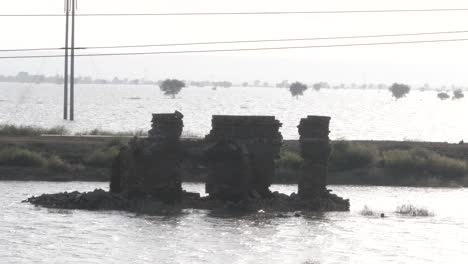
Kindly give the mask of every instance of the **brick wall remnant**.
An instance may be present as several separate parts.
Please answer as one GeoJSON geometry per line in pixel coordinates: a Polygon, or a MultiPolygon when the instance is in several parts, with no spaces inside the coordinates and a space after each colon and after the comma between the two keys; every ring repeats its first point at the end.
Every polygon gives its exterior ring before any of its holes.
{"type": "Polygon", "coordinates": [[[175,113],[163,114],[153,114],[152,123],[152,127],[147,138],[135,138],[130,141],[128,145],[122,149],[113,163],[110,190],[115,193],[126,192],[130,195],[149,195],[155,198],[170,202],[176,201],[180,199],[182,194],[181,179],[179,171],[179,165],[181,161],[180,138],[183,127],[183,115],[177,111],[175,113]]]}
{"type": "Polygon", "coordinates": [[[307,118],[302,118],[298,127],[300,136],[300,144],[301,154],[304,160],[298,186],[298,193],[301,198],[310,198],[322,195],[326,190],[328,170],[328,163],[331,152],[331,147],[329,137],[329,129],[330,117],[326,116],[307,116],[307,118]]]}
{"type": "Polygon", "coordinates": [[[205,151],[209,172],[206,184],[206,191],[211,197],[229,200],[239,200],[249,198],[269,197],[271,194],[269,187],[271,183],[275,168],[274,160],[278,157],[282,141],[282,136],[279,130],[281,123],[272,116],[238,116],[214,115],[212,118],[212,129],[205,139],[210,144],[205,151]]]}

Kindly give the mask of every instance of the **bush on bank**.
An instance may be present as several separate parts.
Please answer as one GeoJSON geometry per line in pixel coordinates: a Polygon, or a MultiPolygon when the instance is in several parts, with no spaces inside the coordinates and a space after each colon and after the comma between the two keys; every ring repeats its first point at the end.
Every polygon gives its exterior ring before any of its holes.
{"type": "Polygon", "coordinates": [[[67,172],[73,170],[73,166],[56,155],[51,155],[48,157],[40,153],[26,149],[17,147],[8,147],[0,150],[0,165],[5,166],[31,167],[44,168],[52,171],[61,172],[67,172]]]}
{"type": "Polygon", "coordinates": [[[403,177],[406,173],[410,173],[419,176],[429,175],[450,178],[460,178],[465,176],[467,172],[467,165],[466,161],[456,159],[444,156],[432,151],[422,148],[414,148],[407,150],[400,150],[398,149],[385,151],[383,154],[384,165],[385,169],[395,172],[395,175],[402,175],[398,177],[403,177]]]}
{"type": "Polygon", "coordinates": [[[109,169],[112,164],[112,161],[117,157],[120,148],[119,147],[114,145],[115,146],[106,146],[108,147],[98,149],[94,151],[89,155],[84,158],[84,164],[87,165],[95,167],[109,167],[109,169]]]}
{"type": "Polygon", "coordinates": [[[33,167],[43,167],[47,166],[47,159],[40,154],[26,149],[18,148],[14,147],[5,148],[0,151],[0,165],[18,166],[33,167]]]}
{"type": "Polygon", "coordinates": [[[5,124],[1,125],[0,126],[0,136],[39,136],[43,134],[62,135],[67,135],[70,133],[69,132],[65,127],[61,126],[57,126],[49,128],[44,128],[32,126],[20,126],[5,124]]]}
{"type": "Polygon", "coordinates": [[[303,162],[303,159],[298,153],[290,151],[282,151],[281,150],[279,159],[276,162],[276,166],[280,168],[285,168],[293,170],[299,170],[303,162]]]}
{"type": "Polygon", "coordinates": [[[81,133],[77,133],[77,135],[82,135],[101,136],[112,136],[119,137],[138,136],[146,136],[147,134],[148,133],[142,130],[130,131],[124,131],[118,132],[106,130],[95,128],[95,129],[87,131],[85,131],[81,133]]]}
{"type": "Polygon", "coordinates": [[[374,164],[380,155],[376,146],[350,142],[342,141],[336,141],[332,143],[333,149],[330,160],[330,170],[340,171],[365,167],[374,164]]]}

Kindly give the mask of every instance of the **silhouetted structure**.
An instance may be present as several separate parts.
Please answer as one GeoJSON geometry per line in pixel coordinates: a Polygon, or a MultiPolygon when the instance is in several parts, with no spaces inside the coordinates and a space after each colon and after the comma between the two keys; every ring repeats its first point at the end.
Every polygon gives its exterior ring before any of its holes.
{"type": "Polygon", "coordinates": [[[309,198],[322,195],[326,190],[328,167],[328,161],[331,153],[331,149],[329,137],[329,127],[330,117],[324,116],[309,116],[306,118],[302,118],[298,127],[300,136],[300,142],[301,154],[304,160],[301,171],[301,175],[298,187],[298,193],[301,198],[309,198]]]}
{"type": "Polygon", "coordinates": [[[206,140],[210,143],[205,152],[207,162],[209,168],[209,172],[206,184],[206,192],[210,194],[210,197],[231,200],[238,200],[250,197],[254,198],[267,197],[271,195],[269,188],[275,168],[274,160],[278,157],[282,141],[282,135],[278,132],[282,124],[272,116],[229,116],[215,115],[212,119],[212,129],[209,135],[206,136],[206,140]]]}
{"type": "Polygon", "coordinates": [[[110,188],[113,193],[126,192],[130,195],[149,195],[162,200],[171,202],[179,200],[182,194],[181,179],[178,168],[181,160],[180,141],[179,141],[183,127],[182,114],[176,111],[174,114],[153,114],[152,125],[148,138],[141,139],[135,138],[129,142],[129,145],[121,150],[112,167],[111,185],[110,188]]]}
{"type": "Polygon", "coordinates": [[[160,202],[170,203],[170,208],[178,210],[186,208],[203,209],[233,209],[257,212],[261,210],[292,212],[297,210],[314,211],[349,211],[349,202],[326,189],[328,160],[330,153],[330,146],[328,137],[330,117],[310,116],[301,120],[299,127],[301,150],[304,161],[299,186],[299,194],[284,195],[277,192],[271,193],[269,189],[275,168],[274,160],[278,157],[283,140],[279,130],[281,123],[272,116],[213,116],[211,133],[204,139],[197,142],[187,141],[182,150],[180,139],[183,126],[183,115],[177,111],[172,114],[153,114],[152,125],[148,138],[139,139],[135,137],[127,146],[122,148],[118,156],[113,163],[109,193],[101,190],[85,193],[74,192],[70,193],[45,194],[38,197],[31,197],[27,201],[33,204],[51,208],[120,210],[164,213],[168,206],[160,202]],[[207,197],[202,197],[197,193],[189,193],[182,190],[181,181],[181,161],[202,157],[208,166],[208,176],[206,184],[207,197]]]}

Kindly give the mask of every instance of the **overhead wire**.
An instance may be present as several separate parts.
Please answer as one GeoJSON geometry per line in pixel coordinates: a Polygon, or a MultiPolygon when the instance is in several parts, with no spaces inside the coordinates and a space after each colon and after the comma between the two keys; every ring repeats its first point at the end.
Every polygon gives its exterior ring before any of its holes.
{"type": "MultiPolygon", "coordinates": [[[[468,33],[468,30],[460,30],[456,31],[450,31],[428,32],[408,33],[390,34],[368,35],[346,36],[319,37],[297,38],[268,39],[250,40],[217,41],[207,42],[198,42],[176,43],[149,44],[137,45],[123,45],[101,46],[90,46],[76,47],[75,50],[100,49],[110,49],[133,48],[163,47],[174,46],[182,46],[203,45],[226,44],[256,43],[269,42],[289,42],[302,41],[323,40],[346,39],[369,38],[397,37],[406,36],[436,35],[447,34],[457,34],[468,33]]],[[[31,48],[9,49],[0,49],[0,52],[10,52],[33,51],[41,51],[64,50],[65,48],[62,47],[58,48],[31,48]]]]}
{"type": "MultiPolygon", "coordinates": [[[[363,46],[386,45],[411,44],[422,43],[452,42],[468,41],[468,38],[462,38],[460,39],[448,39],[428,40],[408,41],[386,42],[361,43],[339,44],[316,45],[298,46],[265,47],[251,48],[243,48],[221,49],[193,50],[169,51],[141,52],[110,53],[79,54],[74,55],[77,57],[87,57],[110,56],[120,56],[143,55],[179,54],[202,53],[230,52],[245,51],[277,50],[298,49],[321,48],[344,47],[363,46]]],[[[38,58],[57,58],[64,57],[64,55],[26,55],[22,56],[0,56],[0,59],[15,59],[38,58]]]]}
{"type": "MultiPolygon", "coordinates": [[[[468,8],[434,8],[430,9],[395,9],[373,10],[329,10],[307,11],[262,11],[240,12],[197,12],[155,13],[88,13],[76,14],[76,16],[151,16],[203,16],[236,15],[290,15],[313,14],[347,14],[360,13],[358,14],[367,13],[398,13],[421,12],[461,12],[468,11],[468,8]]],[[[65,14],[32,14],[21,13],[17,14],[0,14],[0,17],[61,17],[65,14]]]]}

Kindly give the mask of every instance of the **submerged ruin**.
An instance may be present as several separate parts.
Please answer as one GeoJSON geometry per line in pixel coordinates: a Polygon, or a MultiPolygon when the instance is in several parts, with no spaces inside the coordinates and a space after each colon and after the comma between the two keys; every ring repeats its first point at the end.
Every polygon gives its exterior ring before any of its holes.
{"type": "Polygon", "coordinates": [[[212,129],[204,139],[199,139],[195,146],[196,160],[208,168],[208,175],[206,181],[206,189],[207,197],[200,197],[200,194],[186,192],[182,189],[181,170],[181,163],[190,158],[189,149],[180,139],[183,128],[183,114],[177,111],[173,113],[153,114],[152,127],[147,138],[134,138],[122,149],[112,165],[110,187],[110,192],[98,191],[87,193],[44,195],[27,200],[36,205],[60,208],[135,210],[141,209],[143,204],[147,209],[156,210],[153,202],[158,201],[168,204],[175,208],[187,208],[210,209],[223,208],[227,205],[251,210],[292,211],[300,210],[311,211],[338,211],[349,210],[349,201],[332,194],[326,187],[328,164],[331,151],[329,136],[330,117],[322,116],[311,116],[301,119],[299,127],[301,154],[304,160],[298,185],[298,194],[285,195],[277,192],[273,193],[269,190],[275,170],[275,161],[279,156],[283,139],[279,130],[281,123],[272,116],[238,116],[216,115],[212,116],[212,129]]]}
{"type": "Polygon", "coordinates": [[[328,168],[328,163],[331,152],[331,146],[329,138],[329,129],[330,117],[324,116],[309,116],[306,118],[302,118],[298,127],[300,136],[299,140],[300,144],[301,155],[304,161],[301,170],[300,179],[298,185],[298,193],[301,198],[308,198],[320,195],[326,191],[328,168]]]}
{"type": "Polygon", "coordinates": [[[222,116],[216,115],[212,117],[212,129],[206,139],[208,146],[205,152],[209,172],[206,184],[206,192],[209,193],[210,197],[229,200],[240,200],[250,198],[267,198],[271,196],[270,187],[272,177],[275,171],[275,161],[279,156],[280,149],[282,142],[282,136],[279,130],[281,123],[272,116],[222,116]]]}
{"type": "Polygon", "coordinates": [[[120,193],[124,192],[133,197],[146,196],[150,196],[167,202],[171,202],[180,200],[182,195],[182,182],[178,169],[181,159],[180,137],[183,129],[183,115],[176,111],[175,113],[165,114],[153,114],[152,123],[152,127],[148,134],[148,138],[133,138],[126,147],[122,148],[119,154],[113,163],[111,175],[110,190],[113,193],[120,193]]]}

